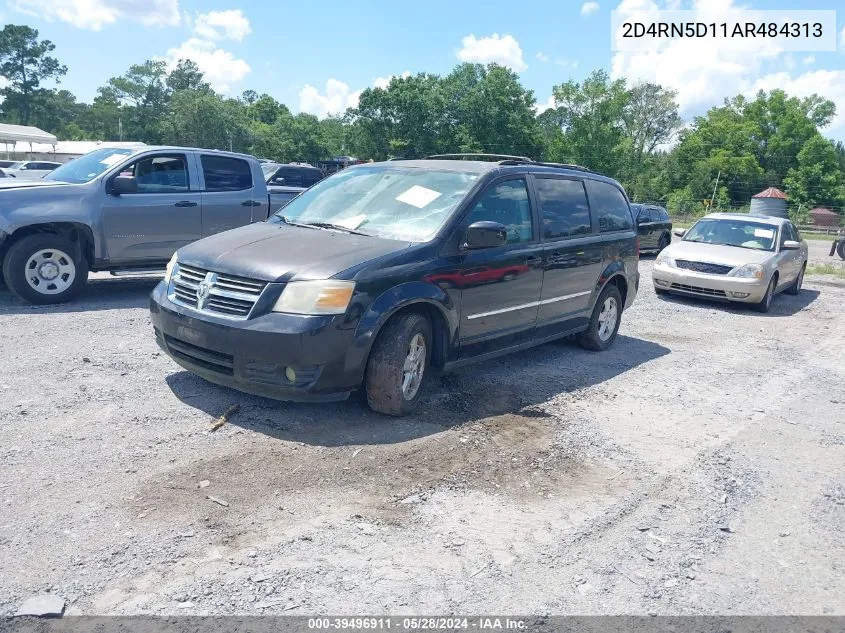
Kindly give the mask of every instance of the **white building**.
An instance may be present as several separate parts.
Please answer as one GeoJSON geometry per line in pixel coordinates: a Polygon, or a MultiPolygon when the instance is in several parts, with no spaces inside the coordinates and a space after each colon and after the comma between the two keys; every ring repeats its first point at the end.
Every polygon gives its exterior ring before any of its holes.
{"type": "Polygon", "coordinates": [[[58,141],[55,136],[34,127],[4,124],[0,124],[0,141],[2,145],[3,157],[10,160],[43,160],[64,163],[101,147],[143,147],[147,144],[139,142],[83,141],[58,141]]]}

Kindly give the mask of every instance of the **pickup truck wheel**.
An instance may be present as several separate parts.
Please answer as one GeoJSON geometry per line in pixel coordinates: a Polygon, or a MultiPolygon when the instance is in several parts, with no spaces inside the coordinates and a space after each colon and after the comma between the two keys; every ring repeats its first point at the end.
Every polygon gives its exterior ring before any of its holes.
{"type": "Polygon", "coordinates": [[[621,321],[623,306],[620,292],[616,286],[609,284],[604,289],[597,300],[587,329],[578,336],[578,343],[586,349],[594,351],[602,351],[608,348],[615,341],[621,321]]]}
{"type": "Polygon", "coordinates": [[[74,256],[79,249],[74,243],[60,236],[51,234],[29,235],[11,245],[3,261],[3,276],[10,290],[20,298],[34,304],[54,304],[69,301],[80,293],[87,281],[88,264],[84,257],[74,256]]]}
{"type": "Polygon", "coordinates": [[[430,322],[422,315],[415,313],[406,313],[391,319],[381,331],[375,343],[367,365],[365,384],[368,405],[374,411],[393,416],[403,416],[411,413],[416,406],[422,392],[422,386],[430,360],[432,335],[430,322]]]}

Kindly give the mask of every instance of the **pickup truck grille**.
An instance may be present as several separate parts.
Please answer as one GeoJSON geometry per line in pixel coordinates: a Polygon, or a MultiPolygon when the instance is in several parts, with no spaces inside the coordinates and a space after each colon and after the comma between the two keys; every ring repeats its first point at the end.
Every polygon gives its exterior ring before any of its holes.
{"type": "Polygon", "coordinates": [[[202,311],[211,312],[234,318],[246,318],[249,314],[266,286],[266,282],[234,276],[180,264],[171,281],[170,290],[170,299],[176,303],[202,311]]]}

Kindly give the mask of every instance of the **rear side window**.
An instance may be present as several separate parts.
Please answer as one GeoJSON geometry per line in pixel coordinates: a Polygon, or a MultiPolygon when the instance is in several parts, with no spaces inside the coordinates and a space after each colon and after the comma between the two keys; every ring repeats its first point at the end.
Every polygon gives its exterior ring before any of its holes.
{"type": "Polygon", "coordinates": [[[585,183],[591,208],[598,219],[599,228],[601,232],[609,232],[627,230],[634,228],[627,200],[618,188],[608,183],[587,179],[585,183]]]}
{"type": "Polygon", "coordinates": [[[583,184],[580,180],[549,178],[535,178],[535,184],[537,191],[542,221],[543,239],[548,240],[570,237],[591,233],[591,223],[589,210],[583,184]]]}
{"type": "Polygon", "coordinates": [[[252,187],[252,177],[249,162],[231,157],[220,156],[202,155],[201,160],[205,181],[205,190],[210,192],[231,191],[242,191],[252,187]]]}
{"type": "Polygon", "coordinates": [[[660,220],[665,222],[669,220],[669,216],[667,211],[665,209],[661,208],[660,207],[659,212],[660,220]]]}

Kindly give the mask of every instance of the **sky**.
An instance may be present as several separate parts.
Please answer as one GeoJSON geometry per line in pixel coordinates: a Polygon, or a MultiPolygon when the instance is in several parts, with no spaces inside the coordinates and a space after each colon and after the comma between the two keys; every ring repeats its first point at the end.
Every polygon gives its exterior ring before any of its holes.
{"type": "Polygon", "coordinates": [[[518,73],[525,88],[533,90],[540,109],[550,104],[552,87],[571,79],[579,81],[599,67],[631,82],[651,81],[676,90],[683,118],[690,119],[735,94],[753,95],[760,89],[781,88],[799,97],[816,92],[836,102],[839,114],[825,134],[845,141],[845,7],[840,0],[815,0],[810,7],[793,0],[597,0],[533,0],[529,5],[507,0],[426,0],[422,1],[350,0],[340,2],[229,0],[0,0],[0,22],[31,25],[57,46],[54,53],[69,69],[61,85],[87,102],[110,77],[122,74],[131,64],[158,57],[173,65],[180,57],[195,60],[215,89],[233,97],[248,89],[269,94],[295,112],[304,111],[323,117],[355,105],[361,89],[386,85],[391,76],[422,72],[445,74],[461,61],[503,63],[518,73]],[[611,48],[610,11],[628,12],[651,8],[695,9],[706,22],[717,21],[720,12],[736,9],[837,9],[837,52],[786,52],[770,46],[736,52],[721,49],[705,39],[671,43],[653,52],[613,52],[611,48]]]}

